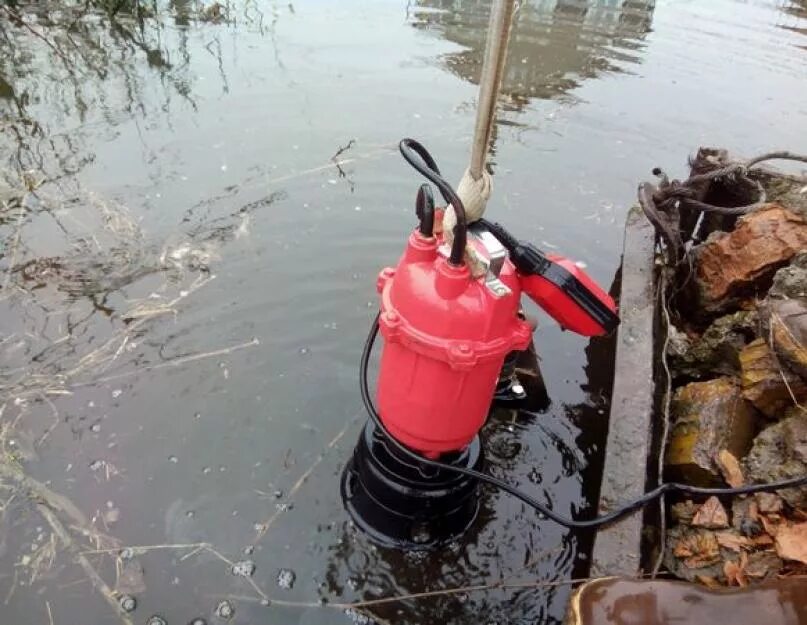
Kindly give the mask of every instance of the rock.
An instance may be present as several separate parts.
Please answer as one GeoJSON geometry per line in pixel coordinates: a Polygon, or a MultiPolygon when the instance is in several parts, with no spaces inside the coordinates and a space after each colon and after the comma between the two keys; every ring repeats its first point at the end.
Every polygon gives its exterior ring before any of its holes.
{"type": "Polygon", "coordinates": [[[784,505],[783,499],[774,493],[763,492],[755,493],[755,497],[759,512],[764,514],[768,514],[772,513],[777,514],[782,512],[784,505]]]}
{"type": "Polygon", "coordinates": [[[788,560],[792,560],[807,564],[807,523],[801,523],[792,525],[780,527],[775,537],[775,546],[777,554],[783,559],[788,560]]]}
{"type": "Polygon", "coordinates": [[[787,408],[793,406],[794,396],[797,402],[807,397],[807,385],[796,376],[780,366],[764,339],[758,339],[748,344],[740,353],[742,390],[742,395],[764,414],[770,418],[780,418],[787,408]]]}
{"type": "Polygon", "coordinates": [[[788,209],[807,218],[807,192],[804,177],[784,174],[774,168],[763,167],[755,167],[750,177],[759,181],[763,186],[770,201],[774,201],[788,207],[788,209]]]}
{"type": "Polygon", "coordinates": [[[722,450],[726,450],[737,458],[742,458],[750,447],[755,430],[756,415],[752,406],[742,398],[739,386],[734,378],[719,378],[711,381],[691,383],[676,390],[672,404],[673,426],[665,460],[670,479],[704,485],[721,483],[721,475],[715,459],[722,450]]]}
{"type": "Polygon", "coordinates": [[[709,529],[720,529],[729,527],[728,517],[725,509],[720,502],[715,496],[710,496],[707,500],[697,511],[692,519],[691,526],[709,529]]]}
{"type": "Polygon", "coordinates": [[[727,450],[721,450],[716,457],[716,462],[725,482],[731,487],[736,488],[744,485],[744,479],[738,459],[727,450]]]}
{"type": "Polygon", "coordinates": [[[702,244],[695,248],[695,281],[699,302],[706,312],[717,312],[733,305],[743,298],[764,292],[768,288],[776,270],[789,262],[798,252],[807,249],[807,220],[777,204],[770,204],[765,208],[738,219],[734,231],[727,233],[714,233],[702,244]]]}
{"type": "Polygon", "coordinates": [[[744,569],[745,574],[756,582],[765,580],[776,577],[783,566],[783,562],[776,554],[771,551],[754,551],[749,553],[747,563],[744,569]]]}
{"type": "Polygon", "coordinates": [[[762,323],[765,330],[764,336],[773,350],[779,362],[792,372],[800,377],[802,381],[807,381],[807,297],[798,299],[776,300],[767,301],[761,309],[761,317],[764,316],[762,323]]]}
{"type": "Polygon", "coordinates": [[[698,509],[698,506],[691,500],[684,500],[686,501],[675,503],[670,507],[672,520],[677,523],[689,525],[698,509]]]}
{"type": "Polygon", "coordinates": [[[732,500],[732,527],[744,536],[752,538],[760,534],[763,530],[761,522],[760,524],[758,506],[754,498],[741,498],[739,497],[732,500]]]}
{"type": "Polygon", "coordinates": [[[794,257],[789,265],[778,270],[775,275],[767,297],[769,299],[795,299],[807,297],[807,251],[802,251],[794,257]]]}
{"type": "MultiPolygon", "coordinates": [[[[770,482],[799,477],[807,474],[807,415],[796,407],[792,415],[766,428],[755,439],[751,450],[743,462],[746,476],[749,482],[770,482]]],[[[778,494],[793,508],[807,508],[807,487],[780,490],[778,494]]]]}
{"type": "Polygon", "coordinates": [[[668,350],[668,361],[674,378],[683,377],[699,379],[713,377],[717,374],[726,375],[739,375],[740,367],[739,354],[746,344],[755,338],[758,320],[756,311],[740,311],[717,319],[699,336],[692,337],[672,327],[668,350]]]}

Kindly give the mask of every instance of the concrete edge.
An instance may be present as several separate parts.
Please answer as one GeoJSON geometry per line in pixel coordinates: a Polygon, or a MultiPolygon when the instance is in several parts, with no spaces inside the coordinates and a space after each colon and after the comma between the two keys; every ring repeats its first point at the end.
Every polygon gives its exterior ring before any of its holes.
{"type": "MultiPolygon", "coordinates": [[[[620,308],[621,322],[617,337],[614,380],[599,505],[599,513],[605,513],[624,502],[642,495],[646,487],[648,459],[653,452],[651,443],[654,400],[653,358],[654,354],[654,266],[655,230],[637,205],[630,211],[626,220],[621,275],[620,308]]],[[[595,537],[591,561],[591,576],[634,576],[640,573],[643,512],[639,510],[599,531],[595,537]]]]}

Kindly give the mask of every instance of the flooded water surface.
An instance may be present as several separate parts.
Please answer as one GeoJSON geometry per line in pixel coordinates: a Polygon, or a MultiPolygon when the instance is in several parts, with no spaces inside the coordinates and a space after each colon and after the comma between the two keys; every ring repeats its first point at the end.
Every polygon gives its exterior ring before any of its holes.
{"type": "MultiPolygon", "coordinates": [[[[339,499],[339,477],[364,421],[358,390],[358,356],[375,311],[377,271],[397,260],[411,226],[419,177],[397,154],[396,141],[407,135],[425,142],[450,180],[459,180],[469,154],[489,4],[483,1],[363,2],[242,2],[205,6],[178,0],[155,8],[121,5],[116,15],[49,3],[0,7],[0,235],[2,242],[0,369],[0,623],[119,623],[336,623],[559,623],[572,579],[586,572],[586,542],[498,492],[484,491],[481,515],[463,540],[439,552],[418,556],[376,547],[351,525],[339,499]]],[[[699,145],[721,146],[742,157],[778,148],[803,151],[807,128],[807,2],[781,0],[714,1],[528,0],[518,10],[490,161],[495,187],[487,213],[541,247],[580,259],[599,282],[609,287],[619,265],[624,217],[639,183],[657,164],[680,176],[699,145]]],[[[547,499],[563,514],[583,514],[596,498],[610,382],[609,345],[566,335],[542,315],[535,339],[552,402],[543,412],[493,415],[484,432],[490,472],[547,499]]]]}

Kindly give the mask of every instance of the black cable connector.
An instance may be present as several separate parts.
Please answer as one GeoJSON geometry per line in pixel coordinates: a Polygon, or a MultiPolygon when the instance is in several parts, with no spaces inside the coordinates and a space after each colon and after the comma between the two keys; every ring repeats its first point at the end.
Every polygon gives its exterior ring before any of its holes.
{"type": "Polygon", "coordinates": [[[556,523],[571,529],[586,529],[597,528],[614,522],[624,516],[652,502],[665,493],[675,491],[691,495],[716,496],[751,494],[758,492],[769,492],[807,485],[807,475],[782,481],[731,488],[703,488],[681,483],[663,483],[636,499],[623,504],[608,513],[588,519],[571,519],[554,512],[549,506],[542,503],[528,494],[500,479],[479,471],[456,466],[427,458],[405,446],[392,436],[383,423],[370,395],[368,376],[369,362],[373,346],[379,330],[379,316],[377,313],[363,348],[360,364],[360,387],[362,400],[370,418],[376,426],[400,452],[414,461],[425,465],[475,478],[515,497],[556,523]]]}

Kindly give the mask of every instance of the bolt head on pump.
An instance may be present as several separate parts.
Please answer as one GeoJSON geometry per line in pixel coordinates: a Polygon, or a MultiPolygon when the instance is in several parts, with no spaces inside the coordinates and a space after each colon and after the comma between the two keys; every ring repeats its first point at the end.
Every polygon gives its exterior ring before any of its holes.
{"type": "Polygon", "coordinates": [[[403,255],[396,267],[382,270],[377,283],[381,298],[380,330],[384,340],[378,384],[378,404],[383,423],[395,438],[411,448],[433,457],[462,449],[470,443],[484,424],[505,356],[512,351],[526,349],[531,336],[531,327],[517,315],[520,295],[518,278],[512,265],[504,262],[496,281],[473,277],[466,265],[453,266],[436,239],[416,231],[411,234],[403,255]]]}

